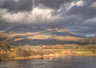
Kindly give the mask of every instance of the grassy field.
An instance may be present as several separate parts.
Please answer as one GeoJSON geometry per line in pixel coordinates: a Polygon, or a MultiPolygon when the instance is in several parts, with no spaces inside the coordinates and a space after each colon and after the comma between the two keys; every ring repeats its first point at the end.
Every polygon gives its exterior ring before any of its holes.
{"type": "Polygon", "coordinates": [[[41,59],[50,58],[54,58],[62,56],[96,56],[96,45],[85,45],[81,46],[81,45],[70,44],[67,44],[63,45],[52,45],[46,46],[42,45],[38,46],[27,46],[29,45],[22,46],[11,46],[9,49],[5,50],[1,49],[0,52],[0,60],[17,60],[32,59],[41,59]]]}

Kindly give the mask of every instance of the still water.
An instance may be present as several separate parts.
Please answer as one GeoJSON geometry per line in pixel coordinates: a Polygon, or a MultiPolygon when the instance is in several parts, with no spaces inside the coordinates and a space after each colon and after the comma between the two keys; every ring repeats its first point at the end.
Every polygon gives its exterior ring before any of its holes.
{"type": "Polygon", "coordinates": [[[34,60],[20,60],[14,61],[0,62],[0,68],[96,68],[96,57],[83,57],[85,56],[78,57],[71,56],[67,57],[61,57],[53,59],[40,59],[36,60],[38,59],[34,60]]]}

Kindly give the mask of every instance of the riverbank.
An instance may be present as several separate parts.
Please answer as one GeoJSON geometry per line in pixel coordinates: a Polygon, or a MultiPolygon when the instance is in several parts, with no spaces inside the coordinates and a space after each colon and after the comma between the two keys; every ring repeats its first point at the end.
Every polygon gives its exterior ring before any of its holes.
{"type": "Polygon", "coordinates": [[[54,58],[66,56],[96,56],[96,45],[92,45],[94,46],[90,45],[81,46],[79,45],[57,45],[53,46],[52,45],[48,46],[19,46],[15,47],[17,46],[11,48],[7,51],[0,51],[0,59],[1,61],[8,60],[19,60],[34,59],[45,59],[54,58]]]}
{"type": "Polygon", "coordinates": [[[61,57],[68,56],[96,56],[96,54],[89,54],[87,53],[89,52],[85,53],[80,52],[82,53],[78,52],[74,52],[74,54],[69,53],[71,54],[65,54],[59,53],[55,54],[43,55],[39,55],[27,57],[17,57],[13,59],[16,60],[23,60],[36,59],[49,59],[61,57]]]}

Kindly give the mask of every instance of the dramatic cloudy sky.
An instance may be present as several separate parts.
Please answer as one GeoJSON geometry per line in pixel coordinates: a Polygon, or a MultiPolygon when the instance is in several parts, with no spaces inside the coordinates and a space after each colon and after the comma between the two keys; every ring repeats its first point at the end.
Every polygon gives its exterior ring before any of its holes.
{"type": "Polygon", "coordinates": [[[39,25],[40,29],[41,27],[45,27],[58,26],[63,26],[71,31],[75,32],[79,34],[90,36],[91,36],[95,35],[96,37],[96,0],[0,0],[0,31],[4,31],[12,28],[15,26],[20,25],[39,25]]]}

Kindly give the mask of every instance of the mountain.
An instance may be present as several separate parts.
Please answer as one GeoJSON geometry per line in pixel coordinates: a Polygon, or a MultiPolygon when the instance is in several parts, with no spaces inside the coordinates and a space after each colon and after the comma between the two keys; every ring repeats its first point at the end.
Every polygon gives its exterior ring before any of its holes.
{"type": "Polygon", "coordinates": [[[79,37],[84,37],[80,35],[72,32],[62,27],[55,27],[53,28],[52,26],[52,28],[45,30],[41,31],[40,34],[47,34],[60,36],[66,36],[79,37]]]}
{"type": "Polygon", "coordinates": [[[87,44],[94,44],[96,43],[95,41],[96,39],[92,40],[94,38],[87,38],[78,34],[75,33],[68,30],[63,27],[57,26],[45,29],[43,28],[28,26],[25,25],[21,26],[17,26],[12,29],[11,29],[5,33],[8,33],[8,37],[9,38],[5,39],[13,45],[50,45],[65,44],[78,44],[82,45],[87,44]]]}
{"type": "Polygon", "coordinates": [[[18,25],[20,26],[16,26],[12,28],[5,32],[10,33],[10,32],[17,33],[28,33],[41,32],[38,34],[49,34],[61,36],[67,36],[65,35],[77,37],[81,37],[82,36],[75,33],[71,32],[63,27],[58,26],[50,27],[52,28],[47,28],[47,29],[42,27],[42,28],[37,26],[36,28],[36,26],[26,25],[18,25]]]}
{"type": "Polygon", "coordinates": [[[7,33],[12,32],[16,33],[20,33],[33,32],[37,32],[45,29],[43,28],[39,28],[38,26],[36,27],[37,26],[27,25],[19,25],[15,26],[12,28],[6,31],[7,33]]]}

